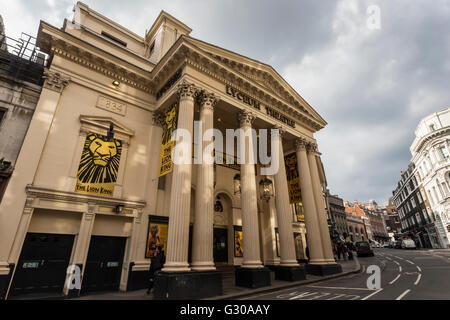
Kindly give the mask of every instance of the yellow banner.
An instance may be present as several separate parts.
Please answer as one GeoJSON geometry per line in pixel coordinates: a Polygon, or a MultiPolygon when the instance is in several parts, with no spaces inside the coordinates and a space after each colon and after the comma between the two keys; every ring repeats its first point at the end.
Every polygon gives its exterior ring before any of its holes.
{"type": "Polygon", "coordinates": [[[102,196],[112,197],[115,183],[117,179],[122,148],[121,141],[98,134],[93,133],[89,133],[86,138],[77,175],[77,180],[75,192],[84,193],[102,196]]]}
{"type": "Polygon", "coordinates": [[[160,154],[159,177],[166,175],[168,173],[172,172],[173,166],[172,157],[172,151],[175,145],[175,141],[171,140],[172,133],[176,130],[177,122],[177,103],[174,103],[165,111],[164,118],[163,132],[161,149],[160,154]]]}
{"type": "Polygon", "coordinates": [[[301,203],[301,195],[299,178],[297,162],[297,158],[295,153],[290,153],[292,154],[285,155],[284,159],[285,161],[286,174],[287,178],[289,194],[291,204],[301,203]]]}

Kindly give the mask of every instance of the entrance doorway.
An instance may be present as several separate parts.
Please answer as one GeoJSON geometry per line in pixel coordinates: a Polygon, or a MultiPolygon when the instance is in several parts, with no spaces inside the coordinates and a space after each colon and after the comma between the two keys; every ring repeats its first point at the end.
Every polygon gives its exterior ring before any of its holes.
{"type": "Polygon", "coordinates": [[[228,244],[227,229],[219,228],[214,228],[213,243],[213,252],[214,262],[217,263],[227,263],[228,261],[228,244]]]}
{"type": "Polygon", "coordinates": [[[74,235],[47,234],[35,233],[27,233],[18,263],[9,296],[33,293],[62,293],[67,269],[69,265],[74,239],[74,235]]]}
{"type": "Polygon", "coordinates": [[[92,236],[91,238],[82,285],[82,292],[103,291],[111,291],[119,289],[124,253],[126,242],[126,238],[120,237],[96,236],[92,236]]]}

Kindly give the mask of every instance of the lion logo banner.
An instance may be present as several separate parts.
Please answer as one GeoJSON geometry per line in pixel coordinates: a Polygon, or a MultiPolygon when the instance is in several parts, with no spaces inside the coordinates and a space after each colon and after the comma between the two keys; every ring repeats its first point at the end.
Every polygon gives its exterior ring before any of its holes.
{"type": "Polygon", "coordinates": [[[176,130],[177,122],[177,113],[176,109],[178,104],[176,102],[165,111],[164,118],[163,133],[162,138],[162,142],[160,154],[159,177],[171,172],[173,168],[172,155],[172,151],[176,143],[171,139],[172,133],[176,130]]]}
{"type": "Polygon", "coordinates": [[[286,174],[287,178],[289,194],[291,204],[302,202],[301,195],[300,184],[298,170],[297,162],[297,158],[295,153],[290,153],[292,154],[285,155],[284,159],[285,161],[286,174]]]}
{"type": "Polygon", "coordinates": [[[77,180],[75,192],[85,193],[89,194],[112,197],[115,183],[117,179],[121,154],[122,150],[122,145],[121,141],[112,138],[108,138],[102,135],[94,133],[89,133],[86,138],[77,175],[77,180]]]}

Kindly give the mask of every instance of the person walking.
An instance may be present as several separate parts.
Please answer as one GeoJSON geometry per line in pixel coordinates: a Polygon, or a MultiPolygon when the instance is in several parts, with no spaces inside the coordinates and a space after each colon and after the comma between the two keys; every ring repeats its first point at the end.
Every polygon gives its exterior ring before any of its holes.
{"type": "Polygon", "coordinates": [[[155,275],[161,270],[165,262],[164,250],[163,252],[162,247],[163,246],[157,246],[156,249],[156,253],[154,257],[152,258],[149,271],[149,285],[147,290],[147,294],[149,294],[153,287],[155,275]]]}
{"type": "Polygon", "coordinates": [[[343,260],[347,260],[347,254],[348,250],[344,242],[341,242],[340,244],[342,256],[343,256],[343,260]]]}
{"type": "Polygon", "coordinates": [[[341,249],[342,251],[340,244],[341,243],[336,243],[335,246],[335,250],[337,257],[338,262],[340,260],[341,252],[342,252],[341,249]]]}

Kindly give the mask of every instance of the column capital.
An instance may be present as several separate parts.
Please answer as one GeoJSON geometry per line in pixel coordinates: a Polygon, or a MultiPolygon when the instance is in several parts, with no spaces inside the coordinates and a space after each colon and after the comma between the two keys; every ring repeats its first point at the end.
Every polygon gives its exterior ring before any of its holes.
{"type": "Polygon", "coordinates": [[[277,129],[279,132],[279,136],[281,140],[284,136],[286,132],[286,131],[283,127],[279,126],[273,126],[272,129],[277,129]]]}
{"type": "Polygon", "coordinates": [[[198,94],[198,101],[202,109],[203,108],[208,108],[213,109],[216,105],[220,99],[220,98],[213,94],[214,93],[209,93],[203,90],[198,94]]]}
{"type": "Polygon", "coordinates": [[[59,72],[56,72],[45,68],[43,77],[45,81],[43,86],[48,89],[61,93],[64,89],[69,83],[70,79],[70,77],[59,72]]]}
{"type": "Polygon", "coordinates": [[[159,111],[155,111],[152,116],[152,121],[153,125],[161,127],[163,127],[163,126],[165,122],[165,118],[163,113],[159,111]]]}
{"type": "Polygon", "coordinates": [[[183,80],[177,87],[177,94],[180,100],[181,99],[195,99],[200,91],[201,90],[192,83],[189,83],[183,80]]]}
{"type": "Polygon", "coordinates": [[[298,138],[294,140],[294,143],[296,151],[306,151],[308,143],[309,142],[305,139],[302,138],[298,138]]]}
{"type": "Polygon", "coordinates": [[[256,118],[256,116],[252,113],[248,111],[244,110],[243,110],[239,112],[237,116],[240,127],[246,126],[252,126],[252,124],[256,118]]]}

